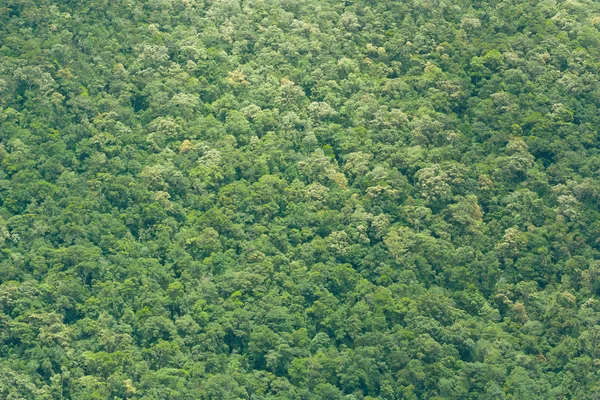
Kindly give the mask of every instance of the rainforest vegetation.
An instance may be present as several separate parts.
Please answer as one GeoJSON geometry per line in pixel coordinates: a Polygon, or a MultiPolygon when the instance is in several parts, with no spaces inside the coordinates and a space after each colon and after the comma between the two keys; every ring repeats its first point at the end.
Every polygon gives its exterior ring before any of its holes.
{"type": "Polygon", "coordinates": [[[0,0],[0,399],[200,399],[346,399],[600,399],[600,2],[593,0],[0,0]]]}

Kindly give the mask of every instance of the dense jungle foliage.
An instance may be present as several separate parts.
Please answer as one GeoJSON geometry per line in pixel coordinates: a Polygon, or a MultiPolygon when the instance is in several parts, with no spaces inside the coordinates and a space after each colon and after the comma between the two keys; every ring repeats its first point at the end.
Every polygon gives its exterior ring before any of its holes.
{"type": "Polygon", "coordinates": [[[600,399],[600,2],[589,0],[403,0],[1,0],[0,5],[0,399],[600,399]]]}

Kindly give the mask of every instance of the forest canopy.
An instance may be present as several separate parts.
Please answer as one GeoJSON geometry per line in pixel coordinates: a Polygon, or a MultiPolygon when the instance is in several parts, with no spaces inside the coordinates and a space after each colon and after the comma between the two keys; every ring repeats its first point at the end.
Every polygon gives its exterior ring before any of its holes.
{"type": "Polygon", "coordinates": [[[597,399],[600,395],[600,2],[589,0],[401,0],[64,0],[0,0],[0,399],[299,399],[522,399],[597,399]]]}

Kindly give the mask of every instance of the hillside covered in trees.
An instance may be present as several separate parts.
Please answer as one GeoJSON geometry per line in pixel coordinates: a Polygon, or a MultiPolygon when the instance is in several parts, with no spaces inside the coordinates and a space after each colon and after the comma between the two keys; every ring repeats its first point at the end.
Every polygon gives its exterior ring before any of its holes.
{"type": "Polygon", "coordinates": [[[600,2],[591,0],[385,0],[1,0],[0,5],[0,399],[299,399],[598,399],[600,395],[600,2]]]}

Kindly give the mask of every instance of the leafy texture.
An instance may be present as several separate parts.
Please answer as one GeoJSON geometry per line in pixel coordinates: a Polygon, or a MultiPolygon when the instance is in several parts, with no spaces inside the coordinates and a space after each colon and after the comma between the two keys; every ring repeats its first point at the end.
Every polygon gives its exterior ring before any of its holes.
{"type": "Polygon", "coordinates": [[[587,0],[547,1],[191,0],[0,1],[0,398],[15,399],[594,399],[600,397],[600,141],[600,3],[587,0]]]}

